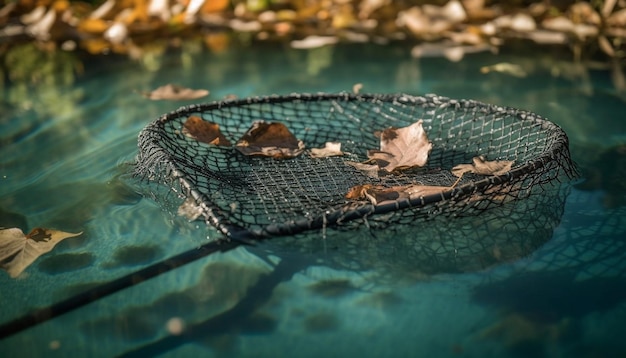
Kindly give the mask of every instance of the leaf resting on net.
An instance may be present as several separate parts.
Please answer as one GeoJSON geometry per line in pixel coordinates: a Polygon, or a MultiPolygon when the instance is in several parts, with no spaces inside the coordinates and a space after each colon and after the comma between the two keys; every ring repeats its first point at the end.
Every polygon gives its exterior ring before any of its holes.
{"type": "Polygon", "coordinates": [[[248,130],[235,145],[236,149],[245,155],[260,156],[265,156],[277,159],[293,158],[301,154],[305,147],[304,143],[295,137],[284,124],[278,122],[268,123],[264,121],[255,121],[248,130]]]}
{"type": "Polygon", "coordinates": [[[374,164],[368,164],[350,161],[345,161],[344,164],[349,165],[353,167],[362,172],[369,177],[374,178],[379,178],[379,169],[378,165],[374,164]]]}
{"type": "Polygon", "coordinates": [[[432,143],[430,143],[423,127],[423,120],[419,120],[409,126],[401,128],[387,128],[381,133],[380,140],[380,150],[368,150],[368,158],[374,161],[380,168],[390,172],[415,167],[420,167],[425,165],[432,147],[432,143]]]}
{"type": "Polygon", "coordinates": [[[499,161],[487,161],[484,156],[477,156],[472,159],[473,163],[471,164],[461,164],[456,166],[451,169],[452,174],[459,177],[466,173],[473,173],[483,175],[500,175],[505,173],[511,170],[512,165],[515,161],[509,161],[505,160],[499,161]]]}
{"type": "Polygon", "coordinates": [[[184,123],[182,131],[186,136],[201,142],[213,145],[222,146],[231,146],[231,143],[224,136],[221,132],[218,124],[204,120],[197,116],[190,116],[184,123]]]}
{"type": "Polygon", "coordinates": [[[344,154],[341,150],[341,142],[326,142],[324,148],[312,148],[310,151],[310,156],[314,158],[321,158],[335,156],[341,156],[344,154]]]}
{"type": "Polygon", "coordinates": [[[67,238],[78,236],[83,233],[70,233],[54,230],[39,228],[34,228],[27,236],[18,228],[9,228],[5,229],[0,229],[0,268],[6,270],[13,279],[19,275],[40,256],[52,250],[57,243],[67,238]]]}
{"type": "Polygon", "coordinates": [[[434,194],[438,194],[451,189],[450,187],[421,185],[415,184],[403,186],[386,187],[379,185],[364,184],[351,187],[345,197],[352,200],[368,200],[374,205],[378,205],[400,200],[405,199],[413,199],[434,194]]]}
{"type": "Polygon", "coordinates": [[[147,92],[140,92],[144,97],[153,100],[185,100],[196,99],[201,98],[207,96],[210,92],[204,89],[198,89],[196,90],[172,84],[168,84],[147,92]]]}

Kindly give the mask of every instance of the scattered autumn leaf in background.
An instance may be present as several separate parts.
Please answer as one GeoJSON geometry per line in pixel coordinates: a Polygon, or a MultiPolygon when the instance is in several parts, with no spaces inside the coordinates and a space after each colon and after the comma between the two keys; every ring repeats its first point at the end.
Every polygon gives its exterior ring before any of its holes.
{"type": "Polygon", "coordinates": [[[527,72],[520,65],[504,62],[499,63],[489,66],[484,66],[480,68],[481,73],[486,74],[492,72],[497,72],[511,75],[515,77],[522,78],[527,77],[527,72]]]}
{"type": "Polygon", "coordinates": [[[209,144],[220,146],[232,146],[229,140],[224,137],[220,130],[219,125],[213,122],[205,121],[201,118],[197,116],[190,116],[184,123],[182,132],[187,136],[198,141],[209,144]]]}
{"type": "Polygon", "coordinates": [[[439,186],[433,186],[414,184],[406,185],[402,186],[386,187],[379,185],[364,184],[355,186],[349,189],[345,197],[346,199],[357,200],[368,200],[374,205],[378,205],[387,202],[397,201],[403,199],[413,199],[434,194],[438,194],[451,189],[451,187],[439,186]]]}
{"type": "Polygon", "coordinates": [[[310,156],[314,158],[319,158],[335,156],[340,156],[344,154],[341,150],[341,142],[326,142],[324,148],[312,148],[310,152],[310,156]]]}
{"type": "Polygon", "coordinates": [[[188,100],[201,98],[207,96],[210,92],[204,89],[197,89],[197,90],[186,88],[178,85],[168,84],[157,88],[152,91],[148,92],[142,92],[141,94],[145,97],[152,100],[188,100]]]}
{"type": "Polygon", "coordinates": [[[301,154],[305,148],[304,143],[295,137],[284,124],[278,122],[268,123],[264,121],[256,121],[235,145],[236,149],[245,155],[265,156],[277,159],[292,158],[301,154]]]}
{"type": "Polygon", "coordinates": [[[14,278],[19,275],[40,256],[52,250],[57,243],[67,238],[78,236],[83,233],[68,233],[60,231],[40,228],[34,228],[27,236],[18,228],[8,228],[6,229],[0,229],[0,267],[8,272],[10,276],[14,278]]]}
{"type": "Polygon", "coordinates": [[[461,164],[456,166],[451,169],[452,174],[459,177],[466,173],[473,173],[483,175],[500,175],[505,173],[511,170],[512,165],[515,161],[487,161],[484,156],[479,156],[472,158],[473,164],[461,164]]]}
{"type": "Polygon", "coordinates": [[[430,143],[423,127],[423,121],[419,120],[409,126],[401,128],[387,128],[382,132],[380,142],[380,150],[368,150],[368,156],[370,160],[374,160],[379,167],[389,172],[414,167],[420,167],[425,165],[432,147],[432,143],[430,143]]]}

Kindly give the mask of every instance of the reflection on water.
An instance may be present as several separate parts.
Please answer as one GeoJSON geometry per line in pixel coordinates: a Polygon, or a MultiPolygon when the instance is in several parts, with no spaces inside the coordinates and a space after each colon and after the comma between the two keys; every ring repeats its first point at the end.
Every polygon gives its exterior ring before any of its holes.
{"type": "Polygon", "coordinates": [[[64,242],[34,263],[17,281],[0,272],[0,321],[7,322],[37,307],[43,307],[202,244],[217,233],[168,217],[149,201],[141,199],[117,179],[119,163],[131,159],[136,152],[136,135],[149,121],[188,102],[150,102],[136,93],[170,83],[211,90],[210,99],[275,93],[349,91],[356,82],[364,83],[363,92],[435,93],[523,108],[542,114],[563,127],[570,136],[573,155],[586,178],[566,199],[565,192],[518,202],[485,215],[480,223],[462,217],[406,230],[359,232],[360,241],[348,232],[329,232],[327,242],[316,236],[305,242],[272,241],[259,247],[233,250],[177,269],[0,342],[2,352],[18,352],[22,355],[83,356],[168,352],[185,356],[217,351],[240,356],[271,356],[277,352],[298,351],[308,355],[384,356],[390,352],[409,355],[417,350],[431,356],[498,356],[518,354],[582,356],[586,354],[604,356],[626,351],[620,333],[624,328],[624,239],[626,232],[623,177],[624,93],[615,88],[617,72],[578,65],[541,51],[496,55],[485,53],[470,55],[458,64],[435,58],[411,59],[409,46],[344,45],[302,52],[277,44],[205,48],[203,43],[190,42],[168,52],[159,46],[133,61],[112,57],[86,61],[73,53],[40,53],[27,46],[4,58],[0,98],[0,226],[30,228],[43,225],[70,232],[85,231],[77,240],[64,242]],[[520,65],[527,77],[518,77],[502,72],[481,73],[480,68],[504,62],[520,65]],[[454,238],[458,256],[444,246],[442,238],[454,238]],[[473,272],[435,275],[431,272],[473,272]],[[176,336],[181,324],[189,330],[176,336]]]}

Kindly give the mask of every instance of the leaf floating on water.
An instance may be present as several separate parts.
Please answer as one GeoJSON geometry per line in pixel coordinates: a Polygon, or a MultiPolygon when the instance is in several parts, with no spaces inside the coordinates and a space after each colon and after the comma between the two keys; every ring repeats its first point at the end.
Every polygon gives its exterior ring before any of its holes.
{"type": "Polygon", "coordinates": [[[207,96],[210,92],[204,89],[197,89],[197,90],[186,88],[178,85],[168,84],[163,86],[159,87],[152,91],[148,92],[142,92],[141,94],[145,97],[152,100],[187,100],[196,99],[207,96]]]}
{"type": "Polygon", "coordinates": [[[235,145],[236,149],[245,155],[256,156],[265,156],[277,159],[293,158],[301,154],[305,147],[304,143],[295,137],[284,124],[278,122],[268,123],[264,121],[256,121],[235,145]]]}
{"type": "Polygon", "coordinates": [[[197,204],[195,200],[191,197],[189,197],[178,207],[177,211],[177,215],[182,216],[186,218],[190,221],[194,221],[195,220],[202,215],[203,211],[202,207],[197,204]]]}
{"type": "Polygon", "coordinates": [[[67,238],[78,236],[83,233],[70,233],[54,230],[39,228],[34,228],[27,236],[18,228],[10,228],[6,229],[0,229],[0,268],[6,270],[13,279],[19,275],[40,256],[52,250],[57,243],[67,238]]]}
{"type": "Polygon", "coordinates": [[[425,131],[422,126],[423,120],[419,120],[409,126],[401,128],[388,128],[383,131],[380,138],[380,150],[368,150],[368,156],[370,160],[374,160],[379,167],[389,172],[415,167],[420,167],[426,164],[432,145],[429,141],[425,131]]]}
{"type": "Polygon", "coordinates": [[[459,177],[466,173],[473,173],[483,175],[500,175],[505,173],[511,170],[512,165],[515,161],[487,161],[484,156],[479,156],[472,158],[473,164],[461,164],[456,166],[451,169],[452,174],[459,177]]]}
{"type": "Polygon", "coordinates": [[[341,150],[341,142],[326,142],[324,148],[312,148],[310,152],[310,156],[314,158],[321,158],[335,156],[341,156],[344,154],[341,150]]]}
{"type": "Polygon", "coordinates": [[[191,138],[204,143],[220,146],[232,146],[229,140],[224,137],[220,130],[219,125],[213,122],[205,121],[201,118],[197,116],[190,116],[185,122],[183,126],[182,133],[191,138]]]}
{"type": "Polygon", "coordinates": [[[345,197],[346,199],[357,200],[368,200],[374,205],[379,205],[388,202],[393,202],[404,199],[408,200],[430,195],[434,194],[438,194],[451,189],[451,187],[422,185],[414,184],[402,186],[386,187],[379,185],[364,184],[351,187],[345,197]]]}
{"type": "Polygon", "coordinates": [[[520,65],[504,62],[500,63],[488,66],[484,66],[480,68],[481,73],[486,74],[492,72],[497,72],[511,75],[515,77],[522,78],[526,77],[528,75],[520,65]]]}

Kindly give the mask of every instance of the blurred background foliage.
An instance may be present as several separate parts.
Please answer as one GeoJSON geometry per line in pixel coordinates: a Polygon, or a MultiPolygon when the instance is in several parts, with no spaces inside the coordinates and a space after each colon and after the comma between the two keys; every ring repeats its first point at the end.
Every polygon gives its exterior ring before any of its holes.
{"type": "MultiPolygon", "coordinates": [[[[586,1],[560,0],[527,1],[453,0],[420,1],[412,0],[85,0],[5,0],[0,9],[0,90],[4,90],[10,82],[13,90],[5,92],[2,106],[41,94],[52,106],[62,103],[45,93],[60,93],[50,88],[70,88],[77,74],[82,72],[86,59],[120,57],[133,59],[150,71],[159,70],[162,55],[173,48],[192,53],[207,50],[217,54],[224,53],[231,46],[262,42],[280,43],[295,49],[317,49],[308,57],[316,57],[308,70],[312,72],[332,60],[332,52],[326,45],[338,43],[372,43],[376,44],[405,43],[413,58],[440,56],[458,62],[468,53],[487,51],[496,53],[505,47],[513,48],[521,43],[547,47],[568,54],[585,79],[584,68],[611,70],[614,87],[623,94],[626,88],[626,80],[623,72],[626,56],[626,0],[586,1]]],[[[484,72],[506,72],[514,76],[520,75],[519,65],[482,68],[484,72]]],[[[19,106],[28,107],[28,101],[22,101],[19,106]]]]}

